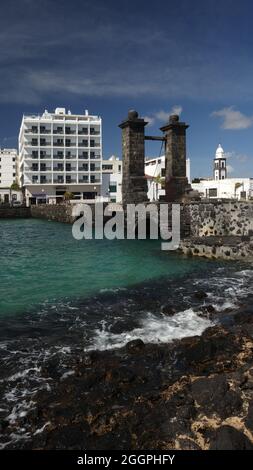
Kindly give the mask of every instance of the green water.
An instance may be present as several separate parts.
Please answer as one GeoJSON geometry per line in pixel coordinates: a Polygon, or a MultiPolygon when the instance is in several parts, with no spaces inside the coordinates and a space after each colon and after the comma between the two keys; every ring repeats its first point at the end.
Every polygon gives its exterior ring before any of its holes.
{"type": "Polygon", "coordinates": [[[29,311],[46,302],[53,303],[78,297],[82,298],[98,292],[102,289],[125,287],[150,279],[162,276],[179,276],[195,269],[205,269],[206,262],[195,260],[187,259],[175,253],[162,252],[160,241],[146,240],[117,240],[113,241],[103,240],[87,240],[77,241],[72,236],[71,225],[32,219],[21,220],[0,220],[0,238],[1,242],[0,263],[1,267],[0,278],[0,315],[29,311]]]}

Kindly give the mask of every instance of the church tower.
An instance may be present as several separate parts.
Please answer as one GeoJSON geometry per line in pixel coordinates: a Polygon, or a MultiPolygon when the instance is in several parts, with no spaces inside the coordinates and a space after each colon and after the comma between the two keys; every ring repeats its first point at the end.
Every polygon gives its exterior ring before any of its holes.
{"type": "Polygon", "coordinates": [[[226,162],[226,158],[224,155],[224,151],[220,144],[219,144],[217,149],[216,152],[214,162],[214,179],[217,180],[222,180],[227,178],[227,171],[226,162]]]}

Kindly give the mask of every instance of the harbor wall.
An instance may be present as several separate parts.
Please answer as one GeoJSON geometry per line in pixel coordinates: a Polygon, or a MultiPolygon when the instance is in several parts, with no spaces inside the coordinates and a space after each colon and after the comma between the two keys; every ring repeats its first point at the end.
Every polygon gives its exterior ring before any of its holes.
{"type": "Polygon", "coordinates": [[[29,207],[11,207],[7,205],[6,206],[2,205],[0,207],[0,219],[7,218],[26,218],[31,217],[31,212],[29,207]]]}

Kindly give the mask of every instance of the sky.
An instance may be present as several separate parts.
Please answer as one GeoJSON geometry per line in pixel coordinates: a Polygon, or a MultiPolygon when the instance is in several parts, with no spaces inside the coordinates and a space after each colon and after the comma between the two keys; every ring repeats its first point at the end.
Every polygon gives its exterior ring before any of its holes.
{"type": "MultiPolygon", "coordinates": [[[[0,33],[0,147],[16,147],[22,114],[41,113],[46,109],[52,111],[57,107],[65,107],[75,113],[83,113],[86,108],[92,114],[102,115],[103,121],[103,154],[106,159],[113,153],[121,158],[121,131],[117,126],[126,116],[129,109],[135,109],[149,121],[146,132],[150,135],[160,135],[160,128],[167,120],[170,113],[175,112],[180,113],[180,119],[191,125],[187,131],[187,155],[191,160],[191,177],[211,176],[213,159],[217,145],[221,143],[228,159],[230,177],[253,177],[253,41],[252,27],[253,0],[155,0],[91,0],[1,0],[0,33]]],[[[146,157],[157,157],[160,152],[160,145],[156,142],[148,142],[146,146],[146,157]]]]}

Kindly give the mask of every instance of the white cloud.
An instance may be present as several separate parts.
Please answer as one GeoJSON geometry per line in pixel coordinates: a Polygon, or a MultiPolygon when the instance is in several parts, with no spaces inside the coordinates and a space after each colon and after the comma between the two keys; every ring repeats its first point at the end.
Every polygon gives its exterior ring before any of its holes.
{"type": "Polygon", "coordinates": [[[221,117],[223,120],[221,126],[221,128],[228,130],[238,130],[250,128],[253,124],[253,116],[247,116],[234,108],[233,106],[229,106],[231,107],[226,107],[220,110],[212,112],[211,115],[213,117],[221,117]]]}
{"type": "Polygon", "coordinates": [[[148,116],[144,116],[146,117],[144,119],[148,122],[150,126],[153,126],[157,121],[166,122],[168,121],[170,115],[174,114],[178,114],[179,115],[182,113],[183,109],[181,105],[175,105],[170,109],[172,110],[168,111],[161,110],[148,116]]]}
{"type": "Polygon", "coordinates": [[[144,120],[149,123],[147,124],[151,126],[154,125],[155,121],[155,118],[151,116],[144,116],[144,120]]]}
{"type": "Polygon", "coordinates": [[[234,172],[234,168],[230,165],[227,165],[227,171],[229,174],[234,172]]]}

